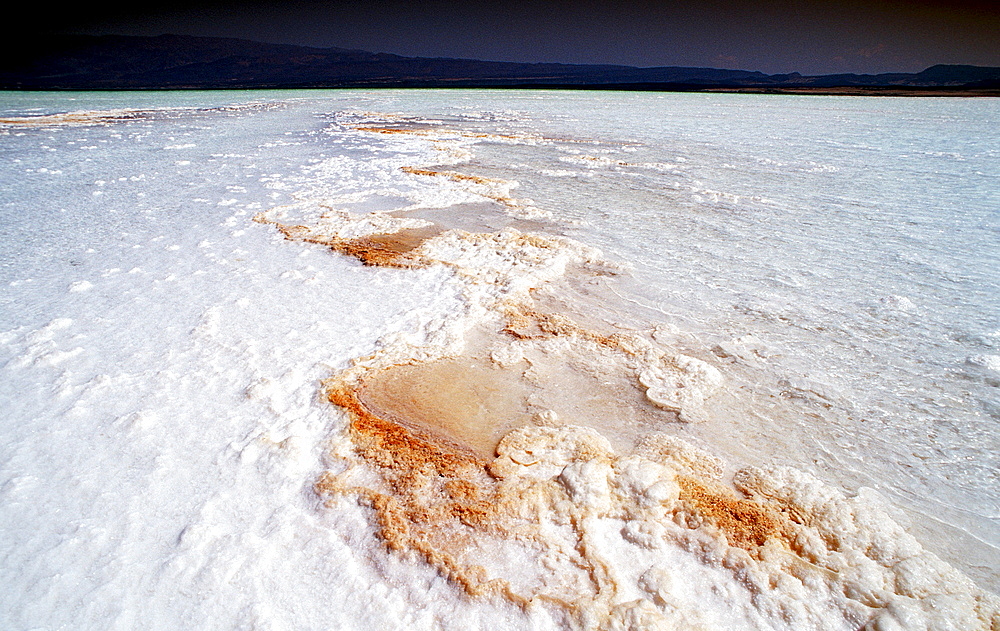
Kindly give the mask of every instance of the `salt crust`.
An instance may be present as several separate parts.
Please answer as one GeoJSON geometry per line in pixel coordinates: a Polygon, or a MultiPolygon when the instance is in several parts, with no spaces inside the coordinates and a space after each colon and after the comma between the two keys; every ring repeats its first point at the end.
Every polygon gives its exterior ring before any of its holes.
{"type": "MultiPolygon", "coordinates": [[[[331,237],[339,239],[352,239],[379,234],[394,233],[402,230],[426,227],[433,225],[430,221],[412,218],[398,218],[383,212],[374,212],[361,215],[351,213],[347,211],[323,206],[315,208],[320,213],[318,219],[313,226],[303,225],[301,227],[304,233],[318,237],[331,237]]],[[[296,211],[302,211],[316,204],[300,203],[271,209],[265,213],[259,213],[261,223],[276,223],[278,219],[296,211]]]]}
{"type": "MultiPolygon", "coordinates": [[[[545,138],[532,134],[499,134],[399,126],[401,119],[374,113],[367,113],[366,121],[362,123],[355,122],[348,127],[360,132],[395,137],[413,137],[429,142],[437,154],[436,165],[453,165],[470,161],[472,157],[471,146],[481,142],[530,145],[548,142],[545,138]]],[[[451,171],[409,166],[403,166],[401,170],[414,176],[435,177],[457,186],[466,193],[497,202],[507,215],[521,219],[540,220],[553,218],[551,212],[537,207],[529,200],[520,200],[513,197],[511,192],[518,187],[518,182],[468,175],[451,171]]],[[[419,203],[412,205],[410,209],[421,207],[419,203]]],[[[420,121],[425,124],[431,121],[420,121]]]]}
{"type": "MultiPolygon", "coordinates": [[[[630,453],[618,454],[595,429],[570,425],[550,414],[540,414],[538,425],[515,429],[502,440],[493,459],[485,463],[430,443],[414,475],[374,448],[366,452],[358,434],[335,436],[330,447],[331,470],[316,486],[331,506],[358,501],[372,507],[376,530],[399,558],[421,558],[469,594],[516,603],[529,612],[542,608],[566,612],[565,627],[595,629],[1000,629],[1000,604],[926,550],[862,492],[852,498],[805,473],[786,467],[743,469],[732,480],[743,496],[726,489],[721,460],[674,436],[649,435],[630,453]],[[734,516],[765,529],[741,532],[734,516]],[[393,525],[411,528],[410,532],[389,532],[393,525]],[[395,510],[410,511],[401,521],[395,510]]],[[[427,318],[411,331],[383,338],[380,350],[331,380],[327,390],[350,385],[372,370],[402,362],[419,362],[463,352],[468,331],[485,322],[500,325],[511,315],[528,311],[529,290],[574,268],[614,272],[597,252],[565,240],[507,231],[493,236],[454,232],[431,238],[416,249],[414,263],[451,267],[465,297],[465,306],[446,317],[427,318]]],[[[680,393],[687,388],[709,394],[721,385],[708,363],[678,355],[638,337],[601,337],[552,314],[529,314],[528,323],[550,337],[498,346],[492,353],[498,364],[522,361],[518,344],[573,341],[617,350],[636,367],[637,380],[684,416],[704,414],[706,400],[680,393]]],[[[369,218],[336,212],[318,234],[346,240],[406,229],[391,216],[369,218]]],[[[56,363],[62,355],[53,338],[73,325],[72,319],[60,318],[24,336],[26,347],[17,364],[56,363]]],[[[263,379],[247,388],[246,397],[267,403],[276,415],[285,410],[283,386],[263,379]]],[[[179,533],[180,548],[215,545],[220,533],[196,524],[179,533]]],[[[210,310],[192,334],[205,341],[220,335],[219,313],[210,310]]],[[[217,576],[196,566],[170,571],[205,574],[205,588],[240,578],[234,573],[217,576]]],[[[156,423],[154,413],[131,413],[124,424],[156,423]]],[[[252,439],[240,449],[240,459],[259,458],[252,439]]],[[[427,615],[412,625],[430,629],[442,623],[427,615]]],[[[297,449],[295,441],[278,435],[273,442],[288,450],[297,449]]],[[[261,545],[262,555],[273,554],[274,545],[261,545]]]]}
{"type": "Polygon", "coordinates": [[[662,408],[678,412],[682,421],[706,421],[702,403],[723,386],[723,377],[717,369],[701,360],[683,355],[674,355],[651,366],[640,373],[639,378],[640,383],[647,388],[646,395],[653,403],[662,408]]]}
{"type": "MultiPolygon", "coordinates": [[[[786,468],[742,470],[736,477],[738,485],[785,531],[757,546],[734,546],[727,531],[712,522],[682,490],[686,470],[715,468],[715,463],[699,463],[673,438],[679,459],[654,460],[644,455],[615,456],[606,440],[589,427],[523,427],[504,437],[487,469],[494,479],[491,495],[487,524],[431,519],[435,539],[415,541],[394,531],[380,533],[395,550],[413,550],[474,596],[496,595],[527,607],[560,606],[572,614],[575,628],[626,628],[696,629],[700,628],[883,629],[995,629],[1000,617],[996,601],[921,546],[884,513],[855,498],[849,498],[803,473],[786,468]],[[693,598],[684,583],[702,581],[716,573],[728,573],[731,586],[705,601],[693,598]],[[695,575],[676,575],[677,554],[694,560],[695,575]],[[722,610],[741,622],[734,626],[716,618],[722,610]],[[505,547],[508,560],[497,560],[489,551],[505,547]],[[673,578],[651,586],[656,575],[673,578]]],[[[350,476],[340,476],[335,493],[381,497],[376,489],[355,486],[350,476]]],[[[441,501],[432,492],[415,500],[427,512],[441,501]]],[[[325,481],[320,492],[331,493],[331,481],[325,481]]],[[[467,473],[453,479],[471,480],[467,473]]]]}
{"type": "MultiPolygon", "coordinates": [[[[531,289],[561,276],[570,268],[610,271],[597,251],[566,239],[525,234],[509,229],[493,235],[450,231],[424,241],[408,257],[419,264],[451,266],[467,300],[463,312],[424,323],[415,331],[384,339],[379,351],[327,382],[328,397],[348,410],[354,432],[334,439],[330,454],[352,463],[340,473],[328,472],[317,484],[317,491],[335,505],[340,497],[356,497],[374,509],[381,536],[390,549],[420,557],[472,596],[505,598],[529,610],[539,607],[564,609],[571,629],[1000,629],[1000,602],[926,550],[884,511],[859,497],[850,498],[808,474],[788,467],[750,468],[739,471],[732,480],[742,497],[719,481],[724,465],[716,458],[676,437],[650,435],[631,454],[618,455],[597,431],[544,418],[541,425],[515,429],[499,442],[494,460],[485,462],[369,416],[352,392],[366,373],[396,364],[428,361],[463,352],[466,334],[476,325],[502,320],[502,313],[526,309],[531,289]]],[[[638,337],[618,344],[629,357],[646,359],[636,376],[652,403],[677,412],[681,420],[705,420],[704,402],[724,384],[721,372],[702,360],[667,352],[638,337]]],[[[334,236],[363,234],[387,220],[338,214],[332,225],[308,227],[334,236]]],[[[573,336],[588,337],[569,323],[551,319],[536,324],[573,336]]],[[[513,346],[492,351],[498,364],[520,360],[513,346]]]]}
{"type": "MultiPolygon", "coordinates": [[[[405,335],[393,340],[384,340],[379,365],[384,366],[415,360],[424,361],[462,352],[465,333],[477,324],[496,320],[498,312],[526,311],[519,306],[529,302],[529,290],[564,276],[571,267],[594,273],[616,273],[621,269],[604,259],[599,251],[569,239],[524,233],[508,228],[494,234],[471,233],[460,230],[452,230],[427,240],[389,264],[404,266],[444,265],[454,269],[462,284],[468,311],[438,323],[429,323],[435,330],[424,329],[425,338],[407,339],[405,335]]],[[[721,388],[723,380],[718,370],[702,360],[657,348],[640,337],[620,336],[602,343],[615,346],[631,359],[648,399],[658,406],[678,413],[680,421],[705,421],[704,402],[721,388]]],[[[287,226],[269,218],[287,211],[287,207],[260,214],[258,221],[276,224],[291,238],[333,245],[343,241],[431,226],[430,222],[378,213],[355,215],[343,210],[329,210],[312,226],[287,226]]],[[[587,337],[586,332],[567,323],[559,324],[559,315],[552,315],[542,325],[558,332],[587,337]]],[[[500,358],[513,351],[495,350],[500,358]]],[[[374,364],[366,363],[365,369],[375,368],[374,364]]]]}
{"type": "MultiPolygon", "coordinates": [[[[46,128],[50,127],[107,125],[149,118],[157,115],[194,112],[197,108],[175,107],[141,109],[137,108],[126,108],[103,110],[81,110],[41,115],[0,118],[0,127],[31,128],[39,127],[46,128]]],[[[211,108],[218,111],[233,111],[281,107],[275,103],[248,103],[245,104],[211,108]]]]}

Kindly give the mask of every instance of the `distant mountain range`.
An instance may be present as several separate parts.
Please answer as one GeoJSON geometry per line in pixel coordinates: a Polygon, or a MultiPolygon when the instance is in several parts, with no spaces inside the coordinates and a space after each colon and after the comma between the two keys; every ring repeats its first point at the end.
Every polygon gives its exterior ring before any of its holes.
{"type": "Polygon", "coordinates": [[[355,50],[261,43],[237,39],[166,35],[151,37],[70,35],[37,41],[0,60],[0,89],[45,90],[272,88],[488,87],[538,87],[653,90],[779,92],[825,92],[854,94],[909,94],[960,93],[1000,95],[1000,68],[959,65],[936,65],[918,73],[852,74],[805,76],[797,73],[769,75],[759,72],[708,68],[668,67],[639,68],[629,66],[499,62],[444,58],[417,58],[355,50]]]}

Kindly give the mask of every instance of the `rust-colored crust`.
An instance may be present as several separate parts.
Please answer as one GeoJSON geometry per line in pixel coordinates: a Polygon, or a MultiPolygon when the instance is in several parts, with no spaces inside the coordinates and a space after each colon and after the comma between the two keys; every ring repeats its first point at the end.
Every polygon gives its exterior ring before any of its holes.
{"type": "MultiPolygon", "coordinates": [[[[505,183],[500,180],[471,175],[450,171],[438,171],[413,167],[401,167],[401,170],[408,173],[422,176],[443,177],[458,182],[470,182],[481,185],[500,184],[505,183]]],[[[511,208],[519,208],[522,206],[515,199],[508,196],[485,193],[482,193],[483,196],[511,208]]]]}
{"type": "Polygon", "coordinates": [[[735,492],[716,482],[687,475],[678,475],[677,480],[680,490],[679,500],[687,503],[696,514],[719,529],[726,537],[730,544],[748,551],[755,557],[760,550],[770,539],[788,543],[793,539],[786,517],[756,501],[739,497],[735,492]]]}
{"type": "Polygon", "coordinates": [[[411,429],[372,414],[364,405],[358,396],[356,389],[343,386],[332,386],[326,391],[328,401],[348,410],[351,417],[351,433],[360,455],[377,466],[408,474],[433,474],[445,477],[453,477],[466,472],[470,466],[485,471],[486,462],[469,452],[441,445],[439,441],[432,441],[419,436],[411,429]]]}
{"type": "Polygon", "coordinates": [[[603,335],[580,326],[568,318],[557,314],[540,312],[524,304],[516,303],[508,303],[503,308],[504,321],[503,332],[518,339],[540,339],[552,337],[575,336],[607,348],[630,354],[630,348],[623,335],[603,335]]]}
{"type": "Polygon", "coordinates": [[[138,110],[124,112],[92,111],[73,112],[43,115],[23,117],[0,118],[0,125],[6,125],[20,127],[46,127],[62,125],[99,125],[134,120],[147,116],[150,113],[138,110]]]}
{"type": "Polygon", "coordinates": [[[454,181],[467,181],[479,184],[485,184],[503,183],[502,180],[493,179],[450,171],[437,171],[413,167],[401,167],[400,170],[412,174],[416,175],[445,177],[454,181]]]}
{"type": "MultiPolygon", "coordinates": [[[[352,129],[363,132],[374,133],[389,135],[409,135],[430,136],[439,133],[437,130],[429,129],[415,129],[399,127],[357,126],[352,127],[352,129]]],[[[494,138],[499,139],[514,140],[526,138],[523,136],[504,134],[497,134],[470,132],[445,132],[461,138],[488,139],[494,138]]]]}
{"type": "Polygon", "coordinates": [[[423,135],[427,133],[425,131],[403,128],[395,128],[364,126],[356,126],[351,129],[364,132],[384,134],[389,135],[393,134],[416,135],[423,135]]]}
{"type": "Polygon", "coordinates": [[[391,233],[380,233],[349,239],[315,233],[308,225],[285,224],[266,218],[263,212],[254,217],[255,222],[273,225],[288,240],[312,243],[327,246],[332,250],[355,258],[369,266],[408,268],[420,267],[427,264],[415,252],[424,241],[440,233],[441,229],[437,227],[405,229],[391,233]]]}
{"type": "Polygon", "coordinates": [[[328,401],[347,410],[350,417],[350,434],[358,454],[378,471],[389,492],[382,492],[366,488],[344,486],[336,476],[328,472],[322,475],[314,487],[319,496],[355,494],[373,508],[378,526],[378,535],[390,550],[416,552],[445,577],[459,585],[470,596],[498,593],[515,603],[523,605],[529,601],[512,591],[505,580],[488,578],[484,569],[474,564],[460,563],[458,558],[477,533],[496,533],[499,528],[499,513],[504,502],[498,501],[498,485],[488,474],[485,461],[470,452],[417,435],[413,430],[378,417],[365,408],[354,388],[345,384],[328,384],[326,394],[328,401]]]}
{"type": "MultiPolygon", "coordinates": [[[[524,519],[523,489],[490,475],[488,462],[471,451],[432,435],[380,417],[367,408],[359,395],[364,378],[349,382],[326,382],[326,399],[347,411],[350,420],[349,431],[356,454],[378,474],[381,489],[348,485],[345,476],[326,472],[316,481],[315,492],[322,497],[352,495],[373,509],[378,536],[390,551],[415,553],[471,596],[498,595],[522,606],[539,599],[553,602],[573,613],[579,604],[543,592],[529,595],[515,592],[505,579],[490,579],[485,569],[468,556],[491,537],[502,539],[516,537],[534,539],[516,524],[524,519]]],[[[759,559],[765,546],[777,541],[786,552],[793,533],[785,516],[754,500],[746,499],[717,482],[689,475],[678,475],[679,501],[668,509],[668,516],[681,511],[697,517],[697,524],[711,524],[733,546],[747,551],[751,557],[759,559]]],[[[600,560],[581,548],[577,566],[586,571],[595,594],[617,589],[606,576],[600,560]]],[[[573,516],[574,529],[580,526],[573,516]]]]}

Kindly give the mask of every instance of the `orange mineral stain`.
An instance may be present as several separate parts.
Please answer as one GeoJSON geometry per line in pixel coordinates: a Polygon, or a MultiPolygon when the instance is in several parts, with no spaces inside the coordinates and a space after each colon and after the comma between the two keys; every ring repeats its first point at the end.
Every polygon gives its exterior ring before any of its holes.
{"type": "Polygon", "coordinates": [[[434,226],[404,229],[389,233],[379,233],[353,238],[343,238],[318,232],[308,226],[282,223],[269,219],[262,213],[254,217],[255,222],[274,225],[287,240],[324,245],[332,250],[355,258],[366,265],[375,266],[409,268],[421,266],[425,264],[416,252],[424,241],[441,233],[441,228],[434,226]]]}
{"type": "Polygon", "coordinates": [[[689,504],[692,511],[705,521],[713,525],[724,533],[730,544],[754,554],[771,539],[787,543],[791,538],[787,525],[787,518],[756,501],[739,497],[735,492],[715,481],[702,479],[689,475],[681,475],[676,478],[680,489],[679,499],[689,504]]]}

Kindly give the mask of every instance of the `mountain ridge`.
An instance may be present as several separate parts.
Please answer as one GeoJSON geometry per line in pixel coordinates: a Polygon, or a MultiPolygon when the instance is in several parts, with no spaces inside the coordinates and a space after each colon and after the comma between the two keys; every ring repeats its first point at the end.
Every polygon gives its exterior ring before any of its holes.
{"type": "Polygon", "coordinates": [[[453,87],[535,87],[603,89],[773,91],[840,89],[912,91],[975,90],[1000,93],[1000,68],[963,65],[934,65],[918,73],[804,75],[793,73],[770,75],[757,71],[671,66],[641,68],[626,65],[501,62],[465,59],[411,57],[353,49],[327,48],[257,42],[244,39],[184,36],[63,35],[40,40],[4,55],[0,63],[0,90],[98,90],[145,89],[453,87]]]}

